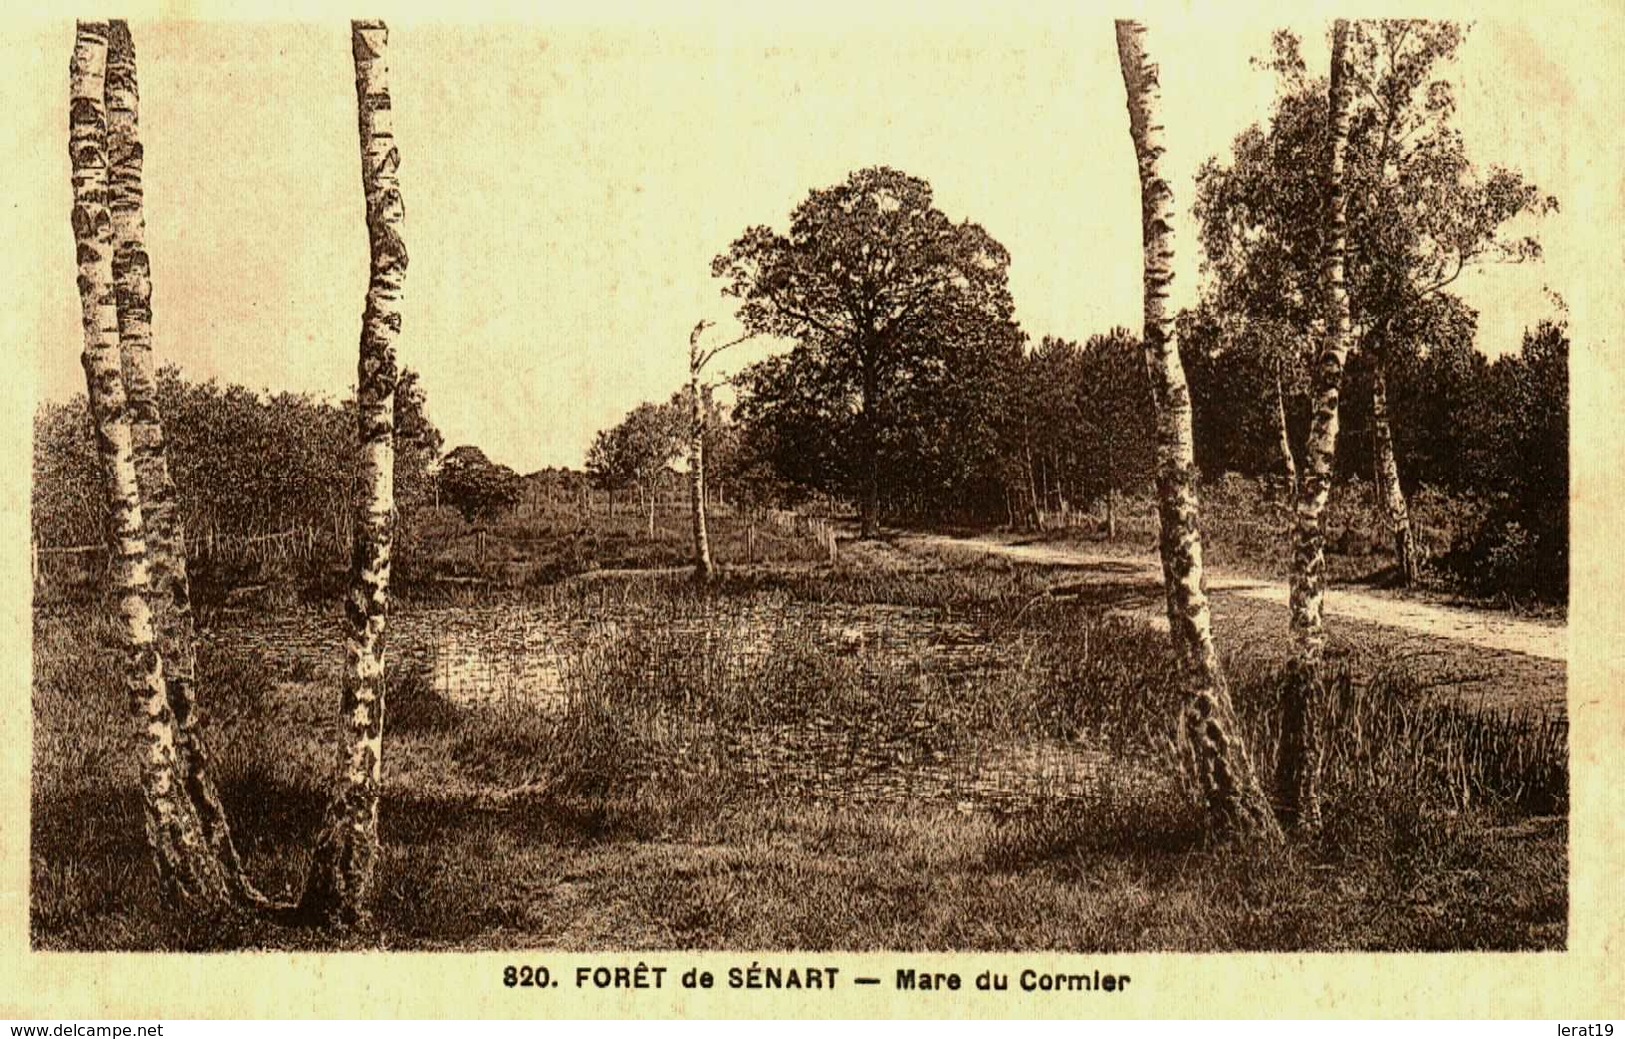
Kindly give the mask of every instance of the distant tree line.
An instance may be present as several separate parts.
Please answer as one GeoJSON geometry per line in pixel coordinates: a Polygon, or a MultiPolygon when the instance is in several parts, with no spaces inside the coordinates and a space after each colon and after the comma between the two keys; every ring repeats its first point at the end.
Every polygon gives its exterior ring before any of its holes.
{"type": "MultiPolygon", "coordinates": [[[[582,473],[570,469],[544,470],[526,478],[552,490],[555,499],[568,491],[597,491],[606,496],[612,510],[617,493],[628,499],[634,494],[645,515],[656,503],[685,493],[679,470],[686,470],[689,462],[692,413],[686,386],[663,403],[643,402],[629,411],[613,426],[599,432],[590,446],[582,473]]],[[[703,392],[703,449],[707,474],[705,495],[707,503],[747,509],[804,504],[812,494],[807,487],[783,478],[763,455],[751,449],[742,441],[748,430],[761,430],[743,423],[735,408],[703,392]]]]}
{"type": "MultiPolygon", "coordinates": [[[[184,528],[193,543],[262,537],[292,531],[312,533],[342,553],[350,538],[356,431],[355,403],[304,393],[263,393],[217,381],[191,382],[172,366],[158,371],[156,394],[165,426],[169,463],[184,528]]],[[[100,545],[106,542],[108,515],[99,490],[95,444],[83,394],[62,403],[43,403],[34,416],[32,526],[35,541],[42,546],[100,545]]],[[[398,511],[405,517],[433,501],[442,439],[426,412],[426,398],[417,374],[408,368],[400,376],[396,393],[395,498],[398,511]]],[[[410,519],[401,534],[410,537],[410,519]]]]}

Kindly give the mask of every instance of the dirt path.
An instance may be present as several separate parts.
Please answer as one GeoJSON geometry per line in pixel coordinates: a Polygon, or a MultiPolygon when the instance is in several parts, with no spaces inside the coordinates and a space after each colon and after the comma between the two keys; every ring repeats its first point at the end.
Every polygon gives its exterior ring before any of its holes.
{"type": "MultiPolygon", "coordinates": [[[[1495,612],[1434,604],[1371,590],[1336,587],[1327,590],[1326,614],[1493,650],[1517,653],[1550,661],[1567,662],[1567,633],[1565,624],[1522,619],[1495,612]]],[[[1079,546],[1010,544],[987,538],[964,538],[936,535],[909,535],[899,539],[899,545],[976,552],[1038,564],[1079,568],[1084,579],[1148,585],[1154,595],[1162,574],[1154,561],[1142,558],[1104,555],[1079,546]]],[[[1275,603],[1285,608],[1289,591],[1284,583],[1241,576],[1218,570],[1209,572],[1209,592],[1275,603]]]]}

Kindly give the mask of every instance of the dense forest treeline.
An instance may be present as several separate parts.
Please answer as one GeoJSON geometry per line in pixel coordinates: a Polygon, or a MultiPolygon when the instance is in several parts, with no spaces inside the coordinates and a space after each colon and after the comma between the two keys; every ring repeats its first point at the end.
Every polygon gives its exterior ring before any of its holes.
{"type": "MultiPolygon", "coordinates": [[[[720,488],[732,488],[739,501],[791,506],[830,499],[861,504],[871,473],[877,474],[878,508],[885,523],[1035,529],[1085,522],[1098,536],[1115,537],[1126,510],[1138,509],[1141,527],[1150,509],[1153,443],[1149,391],[1137,336],[1119,328],[1078,342],[1050,337],[1021,349],[922,363],[941,390],[892,394],[880,409],[872,456],[839,384],[822,380],[812,353],[795,350],[747,368],[733,379],[738,398],[732,409],[714,409],[708,425],[707,464],[720,488]]],[[[1469,593],[1556,602],[1566,599],[1568,550],[1568,333],[1562,319],[1545,319],[1526,332],[1520,345],[1492,360],[1474,344],[1474,313],[1456,300],[1456,334],[1391,360],[1385,373],[1387,414],[1404,491],[1418,515],[1432,576],[1469,593]]],[[[1235,348],[1194,309],[1180,315],[1180,347],[1190,386],[1198,467],[1212,494],[1226,505],[1261,501],[1259,494],[1236,496],[1233,477],[1252,481],[1285,511],[1291,477],[1285,454],[1308,433],[1308,392],[1278,391],[1273,373],[1252,354],[1235,348]]],[[[634,488],[683,458],[680,405],[645,404],[600,437],[587,467],[598,486],[634,488]]],[[[1380,495],[1371,360],[1356,354],[1344,386],[1333,508],[1346,517],[1354,500],[1368,502],[1368,530],[1381,531],[1388,522],[1380,495]]],[[[1357,534],[1356,553],[1383,552],[1383,539],[1357,534]]],[[[1270,547],[1285,551],[1284,517],[1270,547]]],[[[1224,545],[1234,554],[1258,554],[1259,546],[1224,545]]]]}

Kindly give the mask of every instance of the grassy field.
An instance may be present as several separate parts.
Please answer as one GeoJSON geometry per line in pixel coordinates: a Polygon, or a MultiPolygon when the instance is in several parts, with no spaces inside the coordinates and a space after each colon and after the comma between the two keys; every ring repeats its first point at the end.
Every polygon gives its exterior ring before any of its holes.
{"type": "MultiPolygon", "coordinates": [[[[840,563],[739,567],[705,590],[676,575],[595,573],[555,583],[457,590],[457,609],[440,600],[404,601],[395,615],[376,924],[340,944],[397,948],[1061,949],[1126,950],[1563,948],[1567,913],[1567,749],[1562,719],[1466,710],[1433,694],[1454,679],[1385,654],[1381,632],[1343,631],[1333,648],[1342,674],[1326,711],[1339,737],[1326,768],[1326,828],[1315,840],[1259,853],[1212,843],[1182,790],[1169,737],[1177,700],[1164,637],[1114,613],[1108,595],[1056,594],[1063,577],[1005,563],[908,557],[881,546],[843,545],[840,563]],[[535,631],[564,632],[546,648],[558,659],[548,697],[529,696],[518,674],[474,684],[448,678],[443,631],[472,610],[517,638],[516,662],[538,657],[535,631]]],[[[31,932],[37,948],[124,949],[328,946],[330,936],[257,922],[232,933],[201,930],[160,910],[143,838],[124,708],[101,654],[110,633],[91,605],[74,603],[36,610],[31,932]]],[[[216,613],[202,645],[202,688],[227,801],[252,873],[271,894],[295,892],[324,799],[340,655],[331,612],[293,606],[216,613]]],[[[1235,639],[1226,659],[1236,699],[1261,766],[1273,760],[1280,658],[1266,639],[1235,639]]]]}

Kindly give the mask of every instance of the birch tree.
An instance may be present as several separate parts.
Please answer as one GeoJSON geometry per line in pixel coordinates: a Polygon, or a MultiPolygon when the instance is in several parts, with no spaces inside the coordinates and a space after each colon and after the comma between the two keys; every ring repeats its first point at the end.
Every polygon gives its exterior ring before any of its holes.
{"type": "MultiPolygon", "coordinates": [[[[182,742],[154,626],[151,598],[152,583],[130,411],[122,374],[118,291],[114,276],[115,224],[110,208],[107,91],[110,26],[107,22],[79,21],[70,66],[69,146],[73,195],[71,223],[75,239],[84,337],[82,360],[92,421],[95,427],[103,495],[111,518],[112,583],[118,602],[118,624],[124,685],[136,726],[146,835],[155,859],[163,898],[173,904],[189,904],[211,911],[230,907],[234,898],[225,872],[211,848],[210,836],[188,792],[182,742]]],[[[122,171],[121,207],[128,213],[128,160],[122,171]]]]}
{"type": "Polygon", "coordinates": [[[686,397],[688,413],[688,468],[695,576],[702,580],[708,579],[715,573],[711,555],[707,517],[708,422],[710,414],[710,386],[703,383],[701,377],[705,368],[718,354],[751,338],[749,333],[709,349],[701,347],[701,338],[712,323],[703,319],[695,325],[689,340],[689,380],[686,397]]]}
{"type": "Polygon", "coordinates": [[[715,573],[711,553],[706,511],[705,402],[699,377],[700,365],[697,360],[694,340],[703,326],[696,326],[695,337],[691,337],[690,374],[688,393],[689,415],[689,453],[688,470],[695,576],[702,580],[708,579],[715,573]]]}
{"type": "Polygon", "coordinates": [[[1143,344],[1156,418],[1156,480],[1160,526],[1159,547],[1163,567],[1171,641],[1188,689],[1179,722],[1179,735],[1188,766],[1214,825],[1222,832],[1247,840],[1276,841],[1281,836],[1275,815],[1258,782],[1222,674],[1213,636],[1203,570],[1189,392],[1177,349],[1174,320],[1169,301],[1174,259],[1173,194],[1161,164],[1165,150],[1158,69],[1146,49],[1146,29],[1136,21],[1116,21],[1116,38],[1128,104],[1130,130],[1139,167],[1144,263],[1144,317],[1143,344]]]}
{"type": "Polygon", "coordinates": [[[1325,322],[1326,333],[1313,370],[1314,408],[1294,510],[1294,546],[1290,588],[1290,622],[1297,662],[1283,700],[1281,748],[1277,780],[1283,799],[1283,816],[1303,830],[1319,826],[1318,778],[1321,754],[1318,707],[1323,690],[1322,668],[1326,636],[1323,623],[1325,511],[1331,488],[1339,420],[1339,396],[1351,335],[1350,307],[1345,275],[1348,201],[1344,178],[1350,119],[1347,59],[1348,23],[1340,19],[1334,24],[1328,97],[1329,153],[1325,176],[1323,269],[1328,307],[1325,322]]]}
{"type": "Polygon", "coordinates": [[[400,306],[408,257],[402,238],[404,207],[397,176],[400,159],[394,136],[388,60],[388,29],[381,20],[359,20],[351,22],[362,173],[371,263],[361,330],[357,377],[358,461],[350,586],[345,605],[345,663],[339,713],[339,736],[333,796],[316,843],[301,907],[308,914],[342,926],[364,922],[378,854],[378,824],[385,698],[384,643],[395,516],[393,479],[394,407],[398,376],[395,345],[402,323],[400,306]]]}
{"type": "Polygon", "coordinates": [[[244,874],[225,811],[215,787],[196,691],[196,651],[184,532],[167,457],[152,346],[151,271],[145,244],[144,195],[142,183],[144,153],[139,132],[139,95],[136,57],[132,35],[124,19],[110,23],[105,85],[109,171],[109,205],[114,242],[112,269],[117,307],[121,371],[126,394],[134,465],[140,494],[150,572],[152,610],[156,645],[165,670],[166,692],[175,725],[175,750],[184,791],[197,813],[205,839],[236,896],[251,899],[259,897],[244,874]]]}
{"type": "MultiPolygon", "coordinates": [[[[1446,72],[1467,34],[1462,24],[1411,19],[1360,21],[1349,27],[1344,60],[1348,116],[1343,165],[1348,194],[1345,275],[1351,315],[1350,351],[1371,371],[1373,464],[1384,520],[1393,533],[1397,575],[1403,584],[1415,581],[1420,560],[1405,498],[1389,400],[1390,383],[1411,359],[1443,345],[1416,332],[1427,324],[1426,312],[1460,305],[1448,292],[1465,271],[1487,264],[1530,262],[1542,254],[1524,219],[1555,212],[1558,203],[1514,170],[1491,164],[1484,172],[1472,161],[1455,120],[1454,88],[1446,72]]],[[[1244,317],[1249,330],[1281,321],[1306,342],[1322,341],[1328,304],[1322,270],[1325,195],[1323,181],[1329,147],[1325,81],[1308,75],[1296,36],[1284,31],[1274,35],[1274,56],[1263,64],[1280,76],[1280,91],[1269,125],[1250,127],[1236,138],[1230,159],[1205,163],[1198,175],[1197,215],[1218,301],[1226,311],[1244,317]]]]}

